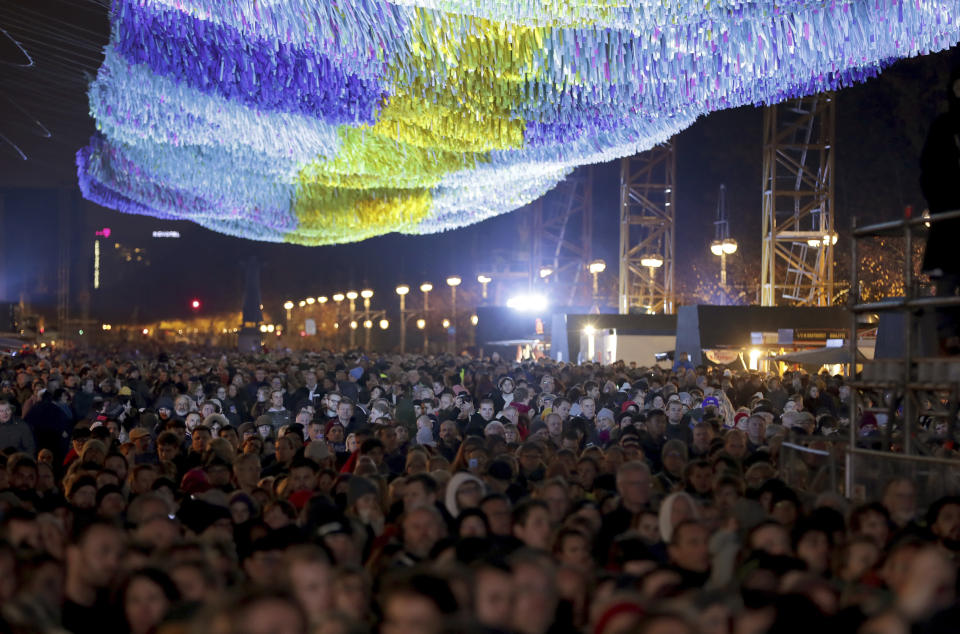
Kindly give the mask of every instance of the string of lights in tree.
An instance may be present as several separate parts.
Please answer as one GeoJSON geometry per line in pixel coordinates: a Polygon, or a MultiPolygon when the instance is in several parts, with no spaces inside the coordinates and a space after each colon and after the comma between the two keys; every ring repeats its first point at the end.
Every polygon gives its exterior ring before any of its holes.
{"type": "Polygon", "coordinates": [[[955,0],[663,0],[499,0],[231,0],[114,0],[111,9],[111,40],[88,96],[98,132],[77,155],[80,185],[87,198],[124,212],[192,221],[219,232],[260,240],[316,245],[356,241],[391,232],[422,234],[457,228],[515,209],[543,195],[580,165],[611,160],[654,147],[711,111],[748,104],[763,104],[849,85],[877,74],[890,60],[945,49],[960,40],[960,17],[955,0]]]}

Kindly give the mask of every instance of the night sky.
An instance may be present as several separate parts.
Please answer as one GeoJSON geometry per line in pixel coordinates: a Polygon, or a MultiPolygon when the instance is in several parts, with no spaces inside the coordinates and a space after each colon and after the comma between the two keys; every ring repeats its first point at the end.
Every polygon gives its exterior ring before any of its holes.
{"type": "MultiPolygon", "coordinates": [[[[126,264],[118,251],[104,264],[118,267],[104,272],[104,287],[93,296],[91,315],[107,320],[146,319],[189,314],[188,300],[199,296],[208,311],[239,310],[242,275],[239,261],[254,254],[263,262],[263,299],[267,309],[278,315],[282,301],[370,286],[375,290],[374,307],[395,306],[394,286],[403,281],[414,286],[427,279],[439,286],[447,275],[458,273],[470,287],[496,250],[526,248],[515,238],[523,209],[458,231],[423,237],[391,235],[349,245],[313,248],[253,242],[217,234],[188,223],[127,216],[82,201],[72,226],[74,278],[88,275],[94,230],[111,227],[107,248],[119,241],[124,249],[141,248],[149,266],[126,264]],[[180,240],[154,240],[152,230],[179,230],[180,240]]],[[[76,197],[74,155],[94,129],[87,112],[85,85],[97,69],[108,29],[105,2],[94,0],[35,0],[31,2],[0,2],[0,24],[33,58],[34,66],[23,69],[24,55],[0,33],[0,135],[0,177],[4,203],[0,267],[2,301],[16,300],[25,288],[31,303],[47,315],[55,312],[57,237],[57,186],[76,197]]],[[[917,160],[929,122],[945,104],[945,88],[951,62],[958,59],[957,48],[939,54],[895,63],[878,78],[838,93],[836,208],[841,239],[853,216],[866,220],[892,219],[907,205],[924,208],[918,184],[917,160]]],[[[678,277],[694,266],[717,267],[709,253],[719,185],[726,184],[730,231],[741,247],[735,258],[760,260],[761,108],[747,107],[706,116],[678,136],[677,233],[678,277]]],[[[618,244],[619,162],[594,166],[594,254],[608,261],[607,287],[614,288],[618,244]]]]}

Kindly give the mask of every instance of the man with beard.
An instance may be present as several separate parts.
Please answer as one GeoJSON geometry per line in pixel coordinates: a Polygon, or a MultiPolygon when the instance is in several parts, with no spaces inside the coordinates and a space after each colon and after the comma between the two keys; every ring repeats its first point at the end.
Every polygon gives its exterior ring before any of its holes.
{"type": "Polygon", "coordinates": [[[935,501],[930,507],[927,513],[927,524],[931,533],[944,548],[955,553],[960,552],[960,496],[946,496],[935,501]]]}

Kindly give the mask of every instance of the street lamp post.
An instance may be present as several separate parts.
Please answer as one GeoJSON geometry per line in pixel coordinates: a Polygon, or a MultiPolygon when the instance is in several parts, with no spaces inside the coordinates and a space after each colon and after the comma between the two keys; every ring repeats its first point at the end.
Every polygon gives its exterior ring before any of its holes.
{"type": "Polygon", "coordinates": [[[340,306],[345,297],[344,293],[337,293],[331,296],[335,304],[335,324],[334,328],[339,331],[340,327],[340,306]]]}
{"type": "Polygon", "coordinates": [[[420,289],[424,296],[424,320],[418,320],[418,328],[422,329],[424,333],[424,355],[428,354],[429,345],[428,336],[428,331],[426,327],[426,319],[429,314],[429,306],[428,302],[429,296],[429,292],[434,289],[432,283],[428,282],[425,282],[420,285],[420,289]],[[423,321],[423,325],[421,326],[421,321],[423,321]]]}
{"type": "Polygon", "coordinates": [[[456,355],[457,351],[457,321],[456,298],[456,293],[457,287],[462,283],[462,279],[458,276],[454,275],[447,278],[446,283],[451,287],[452,329],[450,336],[452,347],[452,354],[456,355]]]}
{"type": "Polygon", "coordinates": [[[371,344],[371,335],[372,325],[368,327],[366,324],[370,322],[370,309],[371,299],[374,293],[372,289],[363,289],[360,294],[363,299],[364,311],[365,339],[365,343],[364,347],[366,352],[369,353],[371,344]]]}
{"type": "Polygon", "coordinates": [[[487,292],[488,284],[493,280],[490,276],[483,274],[477,275],[477,281],[481,284],[482,290],[482,299],[485,300],[488,298],[487,292]]]}
{"type": "Polygon", "coordinates": [[[406,339],[406,323],[407,319],[405,303],[405,298],[410,290],[409,285],[403,284],[396,287],[396,292],[400,298],[400,353],[405,355],[406,339]]]}
{"type": "Polygon", "coordinates": [[[292,310],[294,307],[294,302],[291,300],[287,300],[283,306],[286,312],[286,319],[288,328],[292,317],[292,310]]]}
{"type": "Polygon", "coordinates": [[[663,258],[658,254],[650,254],[641,258],[641,265],[647,267],[649,272],[649,281],[648,281],[650,297],[650,303],[648,304],[647,311],[650,315],[654,313],[655,283],[655,279],[656,269],[660,268],[663,264],[663,258]]]}
{"type": "Polygon", "coordinates": [[[726,257],[736,252],[738,246],[736,240],[729,237],[729,225],[726,214],[725,203],[725,185],[721,183],[719,193],[717,211],[717,217],[715,221],[715,239],[711,244],[710,249],[713,254],[720,257],[721,265],[720,285],[726,296],[727,285],[726,257]]]}
{"type": "Polygon", "coordinates": [[[738,247],[736,240],[729,238],[721,240],[714,240],[710,248],[712,253],[720,257],[721,261],[721,268],[720,283],[725,292],[727,290],[727,283],[726,257],[736,252],[738,247]]]}
{"type": "Polygon", "coordinates": [[[600,258],[589,263],[588,270],[591,274],[593,278],[593,306],[590,312],[598,314],[600,312],[599,301],[599,291],[598,278],[601,273],[605,271],[606,265],[605,261],[600,258]]]}
{"type": "Polygon", "coordinates": [[[346,296],[349,302],[349,319],[351,325],[349,339],[349,345],[350,349],[355,348],[356,320],[356,306],[355,301],[359,295],[356,291],[347,291],[346,296]]]}

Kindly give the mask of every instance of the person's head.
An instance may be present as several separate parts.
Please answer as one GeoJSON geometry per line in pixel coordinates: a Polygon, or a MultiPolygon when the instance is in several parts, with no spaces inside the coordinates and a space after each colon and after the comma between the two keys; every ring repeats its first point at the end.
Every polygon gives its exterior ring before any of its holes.
{"type": "Polygon", "coordinates": [[[180,593],[176,584],[166,573],[157,568],[142,568],[130,574],[121,588],[121,595],[124,613],[131,634],[144,634],[154,631],[163,619],[170,607],[180,599],[180,593]]]}
{"type": "Polygon", "coordinates": [[[665,443],[661,451],[661,457],[664,470],[676,477],[682,475],[687,459],[687,447],[683,441],[674,439],[665,443]]]}
{"type": "Polygon", "coordinates": [[[487,518],[489,527],[492,534],[501,537],[512,535],[512,511],[510,499],[504,494],[496,493],[486,496],[481,502],[479,508],[483,511],[487,518]]]}
{"type": "Polygon", "coordinates": [[[4,399],[0,399],[0,424],[4,424],[10,422],[13,416],[14,409],[12,405],[8,400],[4,399]]]}
{"type": "Polygon", "coordinates": [[[92,476],[85,475],[77,478],[71,483],[67,492],[67,499],[73,507],[77,509],[86,510],[94,509],[96,505],[96,499],[97,487],[95,478],[92,476]]]}
{"type": "Polygon", "coordinates": [[[677,524],[674,528],[668,548],[668,554],[672,563],[678,567],[687,570],[700,573],[705,573],[710,569],[709,534],[706,528],[697,520],[686,520],[677,524]]]}
{"type": "Polygon", "coordinates": [[[554,526],[558,525],[564,520],[570,507],[570,495],[568,487],[565,481],[559,478],[555,478],[544,482],[539,488],[537,492],[537,497],[544,500],[547,503],[551,521],[554,526]]]}
{"type": "Polygon", "coordinates": [[[336,411],[338,420],[346,427],[353,415],[354,408],[353,403],[346,399],[341,398],[337,404],[336,411]]]}
{"type": "Polygon", "coordinates": [[[259,480],[261,469],[260,460],[258,455],[253,453],[244,453],[236,458],[233,464],[233,475],[238,487],[244,490],[249,491],[256,487],[259,480]]]}
{"type": "Polygon", "coordinates": [[[903,526],[915,518],[917,510],[917,493],[915,484],[912,480],[905,478],[896,478],[887,483],[883,491],[882,503],[889,513],[891,520],[898,526],[903,526]]]}
{"type": "Polygon", "coordinates": [[[734,429],[727,432],[724,438],[724,451],[736,460],[741,460],[746,456],[748,447],[746,434],[739,430],[734,429]]]}
{"type": "Polygon", "coordinates": [[[474,568],[473,581],[473,615],[478,624],[492,630],[506,631],[510,629],[513,613],[513,579],[511,571],[505,564],[494,561],[477,563],[474,568]]]}
{"type": "Polygon", "coordinates": [[[616,486],[623,505],[633,512],[637,512],[648,504],[652,491],[652,480],[649,467],[644,462],[636,461],[622,463],[618,469],[616,475],[616,486]]]}
{"type": "Polygon", "coordinates": [[[493,400],[489,399],[482,399],[480,402],[478,411],[480,415],[484,420],[489,422],[493,419],[494,415],[494,404],[493,400]]]}
{"type": "Polygon", "coordinates": [[[542,451],[538,444],[527,442],[518,449],[517,456],[518,461],[522,470],[526,472],[531,472],[541,466],[542,460],[542,451]]]}
{"type": "Polygon", "coordinates": [[[66,550],[67,576],[75,583],[89,590],[99,591],[110,586],[119,571],[122,558],[125,551],[125,534],[112,523],[98,521],[90,523],[83,527],[66,550]]]}
{"type": "Polygon", "coordinates": [[[334,423],[329,428],[326,434],[326,438],[330,443],[337,444],[344,442],[344,427],[338,423],[334,423]]]}
{"type": "Polygon", "coordinates": [[[688,463],[684,471],[684,479],[688,490],[700,495],[707,495],[711,492],[713,485],[713,470],[709,462],[702,460],[688,463]]]}
{"type": "Polygon", "coordinates": [[[176,458],[180,450],[180,440],[176,434],[170,431],[163,431],[157,438],[157,451],[158,457],[161,462],[171,462],[176,458]]]}
{"type": "Polygon", "coordinates": [[[441,423],[439,435],[442,442],[447,445],[453,444],[458,438],[458,430],[455,421],[446,420],[441,423]]]}
{"type": "Polygon", "coordinates": [[[947,496],[937,499],[929,508],[927,514],[927,523],[932,534],[953,550],[960,546],[960,496],[947,496]]]}
{"type": "Polygon", "coordinates": [[[421,506],[432,506],[436,503],[437,497],[437,483],[428,473],[421,473],[408,477],[403,489],[403,503],[404,509],[408,511],[421,506]]]}
{"type": "Polygon", "coordinates": [[[275,455],[278,462],[287,463],[293,459],[297,451],[297,443],[291,435],[287,435],[276,440],[275,445],[275,455]]]}
{"type": "Polygon", "coordinates": [[[763,415],[755,414],[749,417],[747,421],[747,434],[751,442],[758,445],[763,444],[765,439],[764,432],[766,425],[766,420],[763,415]]]}
{"type": "Polygon", "coordinates": [[[314,491],[317,485],[317,477],[319,470],[318,465],[310,459],[304,458],[296,459],[292,462],[287,480],[287,492],[290,494],[300,491],[314,491]]]}
{"type": "Polygon", "coordinates": [[[594,397],[590,396],[585,396],[580,399],[581,416],[589,420],[595,419],[596,411],[596,402],[594,397]]]}
{"type": "Polygon", "coordinates": [[[227,634],[231,632],[242,632],[246,634],[301,634],[308,631],[309,623],[306,615],[295,598],[289,595],[286,591],[259,588],[236,596],[219,611],[215,620],[214,634],[227,634]]]}
{"type": "Polygon", "coordinates": [[[191,450],[197,453],[203,453],[209,446],[213,438],[211,431],[209,428],[203,425],[199,425],[193,429],[191,437],[191,450]]]}
{"type": "Polygon", "coordinates": [[[401,521],[402,539],[405,550],[418,558],[426,558],[434,546],[445,534],[443,519],[438,510],[430,506],[421,506],[405,511],[401,521]]]}
{"type": "Polygon", "coordinates": [[[801,521],[794,530],[793,546],[797,557],[803,561],[810,572],[817,575],[822,575],[829,570],[831,550],[832,546],[829,531],[815,524],[801,521]]]}
{"type": "Polygon", "coordinates": [[[563,421],[559,413],[552,412],[546,416],[544,420],[549,434],[554,437],[558,437],[562,434],[563,428],[563,421]]]}
{"type": "Polygon", "coordinates": [[[667,496],[660,505],[658,520],[661,537],[665,543],[671,543],[675,527],[687,520],[700,520],[700,509],[696,501],[688,494],[684,492],[676,492],[667,496]]]}
{"type": "Polygon", "coordinates": [[[681,401],[676,399],[671,401],[667,404],[666,411],[666,416],[669,423],[675,425],[679,424],[684,414],[684,408],[681,401]]]}
{"type": "Polygon", "coordinates": [[[747,545],[749,549],[762,551],[770,555],[779,556],[792,554],[790,535],[785,527],[775,521],[765,521],[751,529],[747,537],[747,545]]]}
{"type": "Polygon", "coordinates": [[[665,433],[667,422],[667,418],[662,409],[653,409],[647,413],[647,418],[645,423],[647,432],[655,439],[661,439],[665,433]]]}
{"type": "Polygon", "coordinates": [[[585,574],[591,573],[594,563],[591,553],[591,540],[583,531],[573,528],[564,528],[559,531],[554,541],[553,553],[556,561],[561,565],[568,566],[585,574]]]}
{"type": "Polygon", "coordinates": [[[445,629],[448,618],[453,616],[458,610],[458,604],[448,582],[435,576],[422,573],[414,573],[384,585],[386,589],[380,601],[383,611],[383,619],[380,631],[384,634],[441,634],[445,629]]]}
{"type": "Polygon", "coordinates": [[[547,556],[536,552],[520,551],[511,556],[509,563],[513,571],[514,606],[512,624],[512,630],[522,634],[541,634],[546,631],[554,619],[558,601],[558,595],[556,583],[556,570],[547,556]]]}
{"type": "Polygon", "coordinates": [[[873,539],[866,536],[855,536],[847,541],[844,545],[840,560],[840,567],[838,573],[840,580],[847,583],[854,583],[859,581],[868,571],[872,570],[880,559],[881,550],[873,539]]]}
{"type": "Polygon", "coordinates": [[[513,511],[512,522],[512,529],[513,535],[528,547],[537,550],[548,551],[550,547],[551,532],[552,532],[548,503],[538,499],[527,499],[519,504],[513,511]]]}
{"type": "Polygon", "coordinates": [[[9,475],[9,485],[11,489],[22,491],[32,490],[36,488],[39,477],[37,462],[25,454],[16,454],[8,459],[7,468],[9,475]]]}
{"type": "Polygon", "coordinates": [[[289,548],[284,553],[287,582],[294,596],[312,624],[316,625],[322,622],[324,617],[333,609],[334,599],[334,571],[329,558],[322,549],[314,545],[302,545],[289,548]]]}

